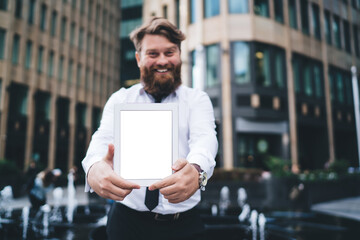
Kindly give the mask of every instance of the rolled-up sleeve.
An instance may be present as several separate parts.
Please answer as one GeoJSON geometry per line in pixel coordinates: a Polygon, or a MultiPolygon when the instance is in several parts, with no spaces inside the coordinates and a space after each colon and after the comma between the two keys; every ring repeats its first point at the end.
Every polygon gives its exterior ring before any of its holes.
{"type": "Polygon", "coordinates": [[[207,174],[209,178],[212,176],[216,163],[215,158],[218,148],[218,142],[216,136],[215,125],[215,121],[213,109],[211,102],[207,94],[199,91],[196,97],[192,99],[190,106],[189,117],[189,145],[190,151],[187,157],[187,159],[190,163],[194,163],[199,165],[207,174]]]}

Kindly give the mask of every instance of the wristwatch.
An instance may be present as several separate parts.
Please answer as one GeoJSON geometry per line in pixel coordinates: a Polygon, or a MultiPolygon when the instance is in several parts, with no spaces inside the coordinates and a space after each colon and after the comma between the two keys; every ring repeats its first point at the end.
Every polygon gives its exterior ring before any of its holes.
{"type": "Polygon", "coordinates": [[[205,191],[205,187],[207,184],[207,174],[206,172],[202,170],[200,166],[196,164],[194,164],[192,165],[196,168],[199,173],[199,188],[201,191],[205,191]]]}

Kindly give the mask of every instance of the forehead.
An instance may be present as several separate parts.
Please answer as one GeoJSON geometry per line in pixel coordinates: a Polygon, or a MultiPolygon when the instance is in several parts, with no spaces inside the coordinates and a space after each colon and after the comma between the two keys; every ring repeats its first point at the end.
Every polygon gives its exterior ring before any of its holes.
{"type": "Polygon", "coordinates": [[[153,50],[159,50],[163,49],[174,48],[172,47],[178,48],[176,44],[171,42],[165,37],[161,35],[154,35],[146,34],[143,39],[142,42],[142,48],[141,46],[142,51],[153,50]]]}

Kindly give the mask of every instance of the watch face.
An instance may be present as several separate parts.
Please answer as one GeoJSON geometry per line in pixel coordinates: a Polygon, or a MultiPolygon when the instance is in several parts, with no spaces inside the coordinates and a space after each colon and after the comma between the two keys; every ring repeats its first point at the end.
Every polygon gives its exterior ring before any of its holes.
{"type": "Polygon", "coordinates": [[[206,172],[202,172],[202,179],[201,184],[202,186],[206,186],[207,182],[207,176],[206,172]]]}

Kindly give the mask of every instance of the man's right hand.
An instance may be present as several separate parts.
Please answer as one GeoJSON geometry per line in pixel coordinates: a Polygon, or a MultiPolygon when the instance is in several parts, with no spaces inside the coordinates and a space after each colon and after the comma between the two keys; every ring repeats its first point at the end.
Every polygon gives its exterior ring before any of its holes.
{"type": "Polygon", "coordinates": [[[88,171],[87,180],[92,189],[96,192],[99,196],[117,201],[121,201],[134,189],[139,189],[140,187],[138,184],[132,183],[122,178],[115,173],[113,169],[114,145],[109,143],[107,155],[100,161],[92,165],[88,171]]]}

